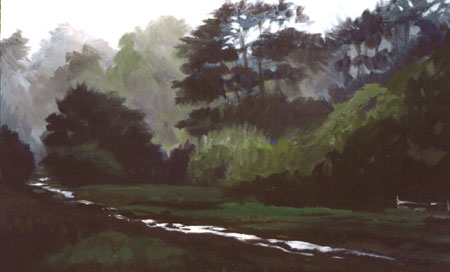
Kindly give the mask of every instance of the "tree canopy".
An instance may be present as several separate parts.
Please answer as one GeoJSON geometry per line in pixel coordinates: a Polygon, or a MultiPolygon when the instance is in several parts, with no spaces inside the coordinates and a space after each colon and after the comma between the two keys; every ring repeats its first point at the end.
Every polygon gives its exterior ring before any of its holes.
{"type": "MultiPolygon", "coordinates": [[[[289,103],[289,99],[282,91],[281,82],[295,86],[305,78],[305,70],[317,70],[323,68],[324,63],[323,58],[307,57],[307,50],[325,51],[324,42],[320,35],[297,31],[294,26],[308,21],[308,17],[303,12],[303,7],[281,1],[277,4],[266,4],[261,2],[251,3],[242,1],[238,3],[226,3],[213,13],[213,18],[208,19],[188,36],[180,39],[184,42],[177,47],[179,56],[188,60],[180,69],[186,76],[183,80],[173,81],[173,88],[178,90],[176,100],[177,104],[190,104],[198,107],[190,113],[189,118],[178,123],[177,127],[186,128],[195,136],[204,135],[211,130],[219,129],[228,123],[251,123],[264,130],[270,129],[269,126],[253,122],[252,119],[277,119],[278,112],[289,103]],[[277,86],[266,91],[266,86],[269,81],[277,86]]],[[[285,128],[296,124],[288,124],[285,128]]],[[[325,110],[321,115],[327,115],[325,110]]]]}
{"type": "Polygon", "coordinates": [[[335,70],[341,77],[343,82],[338,86],[330,86],[329,92],[335,101],[342,102],[344,95],[344,100],[348,99],[355,91],[360,89],[364,84],[375,82],[385,84],[391,75],[403,67],[425,56],[441,45],[450,19],[450,5],[444,0],[416,0],[412,1],[406,0],[394,0],[378,5],[374,11],[366,10],[357,18],[353,20],[349,18],[330,31],[326,37],[327,46],[337,57],[334,66],[335,70]]]}
{"type": "MultiPolygon", "coordinates": [[[[59,112],[47,116],[47,132],[43,139],[49,154],[43,162],[50,166],[57,161],[56,157],[64,157],[82,161],[85,155],[76,156],[70,153],[79,149],[79,153],[101,150],[97,154],[103,154],[104,168],[112,173],[122,170],[126,174],[132,177],[151,179],[157,177],[157,170],[163,160],[163,155],[160,151],[160,147],[151,142],[152,136],[147,125],[143,120],[145,115],[137,110],[128,109],[124,104],[124,99],[112,93],[102,93],[89,89],[84,85],[79,85],[69,90],[67,96],[57,102],[59,112]]],[[[91,158],[92,164],[100,160],[91,158]]]]}

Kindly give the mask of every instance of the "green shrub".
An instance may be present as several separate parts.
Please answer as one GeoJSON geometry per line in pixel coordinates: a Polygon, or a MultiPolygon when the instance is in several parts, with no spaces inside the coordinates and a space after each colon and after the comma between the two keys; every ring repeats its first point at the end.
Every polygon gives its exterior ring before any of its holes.
{"type": "Polygon", "coordinates": [[[72,147],[62,147],[51,149],[48,156],[41,162],[51,173],[59,177],[62,184],[69,185],[82,185],[100,183],[116,183],[122,174],[122,167],[115,159],[111,152],[100,148],[98,143],[94,141],[84,144],[72,147]]]}
{"type": "Polygon", "coordinates": [[[80,267],[92,267],[101,268],[102,272],[106,268],[111,271],[156,271],[172,269],[181,265],[180,257],[184,254],[184,250],[170,245],[159,239],[144,237],[133,237],[117,232],[108,231],[92,235],[79,241],[75,244],[66,246],[63,250],[49,257],[47,262],[52,266],[61,269],[80,267]]]}
{"type": "Polygon", "coordinates": [[[297,157],[299,149],[294,142],[286,139],[281,139],[275,144],[270,143],[261,132],[251,126],[246,125],[227,128],[217,132],[211,132],[207,136],[203,137],[197,153],[192,155],[189,163],[188,174],[193,184],[204,185],[218,185],[231,186],[235,183],[244,180],[251,180],[257,176],[265,177],[274,173],[283,172],[287,170],[294,171],[298,168],[297,157]]]}

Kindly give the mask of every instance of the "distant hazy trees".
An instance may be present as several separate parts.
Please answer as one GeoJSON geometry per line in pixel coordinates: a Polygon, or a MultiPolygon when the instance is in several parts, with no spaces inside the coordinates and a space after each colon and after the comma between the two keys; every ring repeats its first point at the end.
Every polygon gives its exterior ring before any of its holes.
{"type": "Polygon", "coordinates": [[[119,42],[120,49],[114,58],[114,65],[108,68],[103,79],[98,84],[92,86],[101,91],[114,90],[126,99],[126,106],[142,110],[146,115],[144,120],[148,123],[154,132],[154,142],[160,144],[167,150],[177,146],[180,142],[174,126],[176,122],[184,117],[183,110],[175,105],[175,93],[171,88],[171,81],[182,78],[180,67],[183,61],[175,55],[175,46],[181,43],[180,39],[188,32],[188,27],[184,21],[170,16],[166,16],[150,22],[145,28],[138,28],[133,32],[123,35],[119,42]]]}
{"type": "Polygon", "coordinates": [[[50,33],[50,38],[41,41],[41,48],[31,56],[28,55],[30,49],[27,45],[28,40],[22,36],[20,30],[1,42],[1,90],[0,94],[1,98],[1,121],[19,134],[21,139],[29,143],[38,160],[42,158],[45,152],[40,137],[45,128],[45,117],[56,109],[55,98],[62,98],[75,77],[81,77],[90,83],[98,80],[98,67],[102,70],[112,63],[112,56],[116,53],[103,41],[94,39],[85,33],[76,30],[67,25],[61,25],[50,33]],[[89,61],[76,61],[70,68],[65,66],[67,53],[71,53],[70,60],[81,59],[76,54],[82,55],[83,46],[90,49],[84,54],[89,56],[89,61]],[[98,58],[97,67],[89,67],[92,63],[94,52],[98,58]]]}
{"type": "Polygon", "coordinates": [[[36,140],[32,136],[32,123],[31,125],[32,114],[26,110],[31,108],[33,102],[28,93],[28,86],[30,78],[25,71],[30,62],[26,59],[29,50],[26,44],[28,40],[22,36],[21,32],[17,31],[9,39],[3,39],[0,43],[0,62],[1,80],[0,103],[0,124],[6,124],[12,130],[18,133],[22,139],[31,144],[36,140]]]}
{"type": "Polygon", "coordinates": [[[155,135],[153,141],[162,144],[168,150],[180,145],[174,124],[183,117],[183,111],[175,105],[175,95],[171,87],[172,80],[181,78],[182,74],[179,70],[182,61],[174,55],[174,47],[187,32],[189,27],[184,22],[173,17],[165,17],[151,22],[144,29],[138,28],[134,32],[124,35],[120,43],[121,49],[118,53],[104,41],[90,36],[67,25],[61,25],[49,33],[50,37],[41,42],[41,48],[30,57],[26,39],[19,32],[1,41],[1,65],[2,79],[0,108],[2,123],[6,124],[19,133],[20,137],[30,144],[38,160],[46,154],[39,136],[45,131],[45,117],[58,109],[54,99],[62,99],[70,88],[83,83],[102,92],[115,91],[126,98],[126,105],[132,108],[139,109],[146,113],[145,120],[153,130],[155,135]]]}

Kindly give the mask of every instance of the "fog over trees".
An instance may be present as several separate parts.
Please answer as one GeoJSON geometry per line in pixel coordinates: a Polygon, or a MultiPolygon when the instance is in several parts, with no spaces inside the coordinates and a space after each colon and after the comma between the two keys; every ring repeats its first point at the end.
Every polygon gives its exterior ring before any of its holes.
{"type": "Polygon", "coordinates": [[[178,141],[172,125],[182,117],[181,113],[174,105],[174,95],[170,88],[172,80],[180,77],[179,66],[181,61],[173,55],[174,47],[188,30],[188,26],[181,21],[171,17],[166,17],[150,23],[145,29],[136,28],[136,32],[125,34],[121,41],[119,51],[113,49],[105,41],[94,38],[84,32],[74,29],[69,25],[61,25],[50,33],[50,38],[42,41],[40,50],[30,56],[26,38],[22,36],[20,31],[1,42],[1,69],[2,73],[1,112],[1,121],[17,132],[23,140],[31,144],[32,149],[41,159],[45,152],[42,145],[41,136],[45,129],[45,117],[57,110],[56,99],[62,99],[71,86],[82,83],[104,92],[114,91],[127,98],[127,104],[132,107],[142,109],[146,114],[146,120],[157,133],[156,142],[166,145],[170,149],[177,145],[178,141]]]}
{"type": "Polygon", "coordinates": [[[367,199],[377,198],[377,208],[386,206],[395,194],[401,193],[416,198],[443,197],[449,186],[438,181],[448,174],[444,166],[449,157],[446,139],[449,117],[443,104],[447,97],[448,56],[444,49],[448,47],[450,10],[449,3],[443,0],[399,0],[380,3],[372,10],[366,9],[356,19],[347,18],[323,35],[299,30],[310,22],[304,7],[285,1],[270,4],[250,1],[226,2],[193,30],[183,21],[167,15],[122,36],[118,49],[113,49],[105,42],[67,25],[61,25],[50,33],[50,38],[42,41],[40,50],[30,56],[26,38],[19,31],[1,42],[1,123],[18,133],[20,140],[30,145],[38,163],[44,157],[48,168],[65,168],[75,158],[81,167],[99,175],[103,172],[121,178],[144,179],[148,182],[217,186],[242,200],[248,194],[257,198],[267,198],[266,203],[283,203],[266,190],[296,190],[303,200],[288,199],[288,205],[315,205],[323,200],[316,194],[336,191],[342,194],[334,201],[323,205],[350,207],[363,203],[362,199],[349,202],[342,201],[355,194],[367,199]],[[75,100],[74,92],[86,96],[75,108],[90,105],[84,112],[89,115],[65,113],[62,105],[75,100]],[[110,133],[122,150],[118,151],[97,128],[104,126],[110,133]],[[59,147],[53,140],[56,126],[66,136],[59,147]],[[131,112],[130,123],[137,122],[134,129],[118,125],[131,112]],[[406,172],[391,172],[390,168],[415,168],[418,172],[411,176],[406,172]],[[385,188],[367,196],[367,188],[385,188]],[[430,177],[430,189],[423,188],[426,176],[430,177]],[[410,180],[413,189],[405,190],[405,180],[410,180]],[[73,138],[82,137],[83,141],[72,143],[73,138]],[[134,161],[136,170],[126,161],[134,161]],[[102,163],[90,164],[96,158],[102,163]],[[339,186],[330,183],[338,179],[339,186]],[[416,195],[421,190],[428,195],[416,195]],[[96,101],[89,104],[88,97],[96,101]],[[385,192],[386,197],[376,198],[385,192]]]}

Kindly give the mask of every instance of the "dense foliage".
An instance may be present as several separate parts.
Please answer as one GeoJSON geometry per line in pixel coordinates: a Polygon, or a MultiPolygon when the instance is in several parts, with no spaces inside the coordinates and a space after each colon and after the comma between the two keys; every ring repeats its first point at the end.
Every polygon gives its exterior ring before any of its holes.
{"type": "MultiPolygon", "coordinates": [[[[379,209],[392,206],[396,196],[417,201],[445,201],[450,193],[448,179],[450,122],[449,101],[449,34],[450,6],[445,0],[397,0],[378,4],[374,10],[366,10],[357,18],[343,21],[324,36],[298,30],[310,21],[302,6],[282,1],[277,4],[245,1],[225,3],[188,35],[185,23],[172,17],[163,17],[141,29],[123,35],[119,43],[120,50],[112,57],[107,47],[92,41],[69,53],[46,73],[25,73],[26,40],[18,33],[2,43],[2,70],[6,68],[6,75],[18,82],[2,81],[1,105],[2,121],[12,125],[22,138],[37,146],[46,115],[47,130],[42,139],[48,153],[42,163],[53,174],[69,185],[120,182],[147,182],[221,187],[233,198],[258,200],[266,204],[299,206],[320,205],[356,209],[379,209]],[[34,114],[21,114],[21,108],[30,108],[34,114]]],[[[42,52],[55,52],[55,47],[49,42],[42,52]]],[[[64,36],[65,31],[57,30],[52,37],[64,36]]]]}
{"type": "Polygon", "coordinates": [[[318,35],[301,32],[288,26],[294,23],[305,23],[309,18],[303,14],[304,8],[291,3],[267,4],[242,1],[238,3],[226,3],[214,13],[214,17],[207,20],[187,37],[182,38],[183,43],[178,46],[178,55],[188,60],[181,68],[186,77],[182,80],[174,81],[173,87],[179,89],[176,100],[178,104],[191,104],[198,107],[190,112],[189,118],[178,123],[177,128],[185,128],[194,136],[206,135],[210,131],[217,130],[230,125],[249,123],[262,130],[272,138],[278,138],[284,129],[305,126],[327,115],[331,109],[325,101],[314,101],[301,99],[293,101],[283,93],[283,84],[300,91],[297,85],[306,77],[306,71],[320,71],[325,63],[323,56],[326,52],[323,39],[318,35]],[[293,120],[292,116],[300,116],[293,120]]]}
{"type": "Polygon", "coordinates": [[[339,87],[335,85],[329,87],[329,92],[335,101],[341,102],[350,98],[352,94],[366,84],[374,82],[385,84],[392,75],[406,65],[423,57],[441,45],[443,36],[448,26],[450,15],[449,3],[444,0],[435,0],[431,1],[423,0],[393,0],[383,4],[379,3],[373,11],[365,10],[360,17],[353,20],[349,18],[327,34],[326,41],[338,57],[334,64],[335,70],[343,80],[343,86],[339,87]]]}
{"type": "Polygon", "coordinates": [[[135,178],[156,178],[158,169],[163,164],[163,156],[158,146],[151,143],[152,135],[149,131],[147,124],[143,121],[144,114],[137,110],[131,110],[123,105],[124,100],[113,94],[100,93],[89,89],[84,85],[80,85],[70,90],[65,98],[57,102],[59,111],[48,116],[46,120],[48,133],[43,140],[48,150],[48,155],[42,162],[58,175],[62,176],[71,183],[84,183],[95,182],[95,178],[100,177],[99,172],[104,172],[110,174],[116,174],[123,173],[135,178]]]}
{"type": "Polygon", "coordinates": [[[0,129],[0,183],[11,184],[19,184],[27,180],[32,173],[35,167],[34,156],[30,150],[29,146],[20,141],[17,133],[10,131],[6,125],[2,125],[0,129]]]}
{"type": "MultiPolygon", "coordinates": [[[[442,47],[431,54],[430,58],[408,67],[394,75],[389,82],[387,90],[378,92],[375,98],[381,95],[385,99],[373,102],[372,106],[364,111],[357,111],[361,123],[355,127],[345,136],[341,150],[335,141],[333,146],[339,150],[330,150],[326,155],[325,160],[317,165],[311,175],[303,176],[295,172],[259,177],[249,182],[242,182],[228,188],[229,194],[239,198],[254,198],[267,204],[288,205],[319,205],[358,209],[377,209],[394,206],[396,196],[427,202],[438,201],[446,201],[450,194],[449,173],[448,166],[450,161],[449,136],[450,112],[448,107],[450,86],[450,56],[447,49],[450,44],[450,34],[447,34],[442,47]],[[385,112],[387,100],[390,111],[385,112]]],[[[353,104],[361,90],[347,104],[353,104]]],[[[346,124],[352,124],[349,119],[346,124]]],[[[335,137],[340,134],[332,133],[335,137]]]]}
{"type": "Polygon", "coordinates": [[[217,131],[230,126],[236,125],[249,124],[263,131],[269,138],[276,139],[283,135],[284,131],[288,129],[303,128],[311,126],[324,120],[328,114],[332,112],[332,108],[328,102],[309,98],[301,97],[289,102],[285,95],[276,93],[267,95],[265,100],[257,99],[253,97],[246,97],[242,99],[239,107],[227,104],[216,107],[207,107],[192,111],[187,120],[180,121],[177,125],[180,128],[186,128],[191,135],[199,137],[206,135],[210,131],[217,131]]]}

